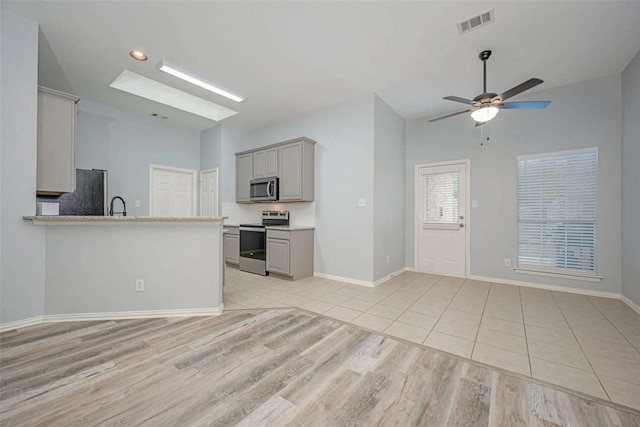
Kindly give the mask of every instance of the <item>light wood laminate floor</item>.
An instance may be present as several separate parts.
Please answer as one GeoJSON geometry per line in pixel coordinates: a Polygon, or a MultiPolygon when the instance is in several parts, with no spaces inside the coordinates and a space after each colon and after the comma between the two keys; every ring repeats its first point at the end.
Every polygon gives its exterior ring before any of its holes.
{"type": "Polygon", "coordinates": [[[215,317],[65,323],[42,325],[1,334],[0,421],[6,426],[90,426],[99,425],[150,426],[231,425],[254,426],[393,426],[639,426],[639,413],[596,399],[589,399],[448,356],[423,347],[299,309],[234,310],[215,317]]]}
{"type": "Polygon", "coordinates": [[[227,281],[224,291],[224,304],[227,309],[279,307],[298,307],[469,359],[640,409],[640,315],[620,300],[410,272],[405,272],[374,288],[370,288],[314,277],[292,282],[273,277],[264,277],[227,268],[227,281]]]}

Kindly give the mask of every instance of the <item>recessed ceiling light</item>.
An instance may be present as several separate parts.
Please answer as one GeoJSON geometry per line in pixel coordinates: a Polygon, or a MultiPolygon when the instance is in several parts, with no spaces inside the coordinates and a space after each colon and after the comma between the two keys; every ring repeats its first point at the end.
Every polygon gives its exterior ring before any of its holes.
{"type": "Polygon", "coordinates": [[[204,99],[132,72],[125,69],[110,85],[110,87],[144,98],[178,109],[210,119],[215,121],[219,121],[236,114],[237,112],[204,99]]]}
{"type": "Polygon", "coordinates": [[[135,50],[134,50],[130,52],[130,56],[135,59],[141,61],[145,61],[149,58],[143,52],[135,50]]]}
{"type": "Polygon", "coordinates": [[[181,70],[173,65],[169,64],[162,60],[158,66],[160,70],[181,79],[217,94],[237,102],[242,102],[245,98],[233,94],[217,87],[211,83],[199,77],[181,70]]]}

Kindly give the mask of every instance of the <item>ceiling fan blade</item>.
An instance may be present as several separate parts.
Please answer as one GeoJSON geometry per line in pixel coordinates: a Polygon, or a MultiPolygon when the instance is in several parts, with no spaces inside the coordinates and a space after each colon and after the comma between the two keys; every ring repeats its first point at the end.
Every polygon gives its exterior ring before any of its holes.
{"type": "Polygon", "coordinates": [[[507,102],[500,105],[499,108],[504,109],[542,109],[547,107],[551,102],[549,101],[522,101],[520,102],[507,102]]]}
{"type": "Polygon", "coordinates": [[[469,109],[466,109],[468,110],[465,110],[450,114],[444,116],[429,120],[429,122],[433,122],[441,120],[447,118],[470,112],[471,111],[473,110],[469,109]]]}
{"type": "Polygon", "coordinates": [[[463,98],[454,96],[446,96],[448,97],[444,97],[443,99],[457,102],[473,105],[473,101],[468,99],[463,98]]]}
{"type": "Polygon", "coordinates": [[[519,85],[504,92],[497,96],[503,101],[504,101],[512,97],[543,83],[543,80],[536,78],[532,78],[519,85]]]}

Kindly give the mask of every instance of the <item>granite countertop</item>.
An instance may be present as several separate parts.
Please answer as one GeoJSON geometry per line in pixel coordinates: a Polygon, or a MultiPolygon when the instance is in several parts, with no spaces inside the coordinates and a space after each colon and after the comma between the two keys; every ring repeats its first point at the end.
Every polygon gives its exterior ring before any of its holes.
{"type": "Polygon", "coordinates": [[[24,216],[23,220],[30,220],[35,224],[119,224],[144,223],[167,224],[192,223],[222,223],[226,217],[160,217],[138,216],[24,216]]]}

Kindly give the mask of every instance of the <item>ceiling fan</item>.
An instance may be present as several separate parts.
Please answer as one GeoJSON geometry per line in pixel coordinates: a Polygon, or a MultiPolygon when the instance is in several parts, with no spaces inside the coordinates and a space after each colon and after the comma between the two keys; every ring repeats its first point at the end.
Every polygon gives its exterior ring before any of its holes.
{"type": "Polygon", "coordinates": [[[485,50],[478,55],[483,64],[483,93],[477,96],[471,100],[455,96],[447,96],[442,99],[463,103],[471,106],[468,109],[429,120],[429,122],[433,122],[465,113],[471,112],[471,116],[475,121],[475,126],[482,126],[495,117],[500,109],[541,109],[547,107],[551,101],[533,101],[511,102],[503,102],[510,98],[543,83],[543,80],[536,78],[532,78],[500,94],[487,92],[486,85],[486,64],[492,52],[489,50],[485,50]]]}

